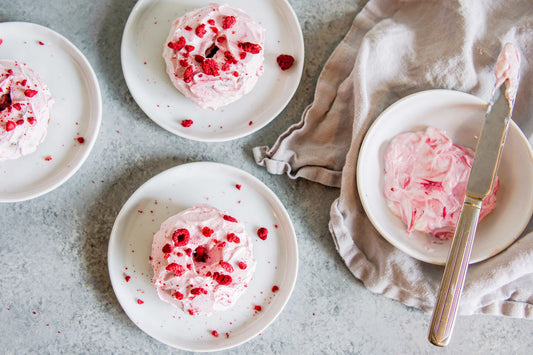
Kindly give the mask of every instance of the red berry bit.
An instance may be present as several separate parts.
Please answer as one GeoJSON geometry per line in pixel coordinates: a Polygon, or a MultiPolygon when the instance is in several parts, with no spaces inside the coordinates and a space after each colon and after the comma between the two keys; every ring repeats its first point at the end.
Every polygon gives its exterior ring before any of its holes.
{"type": "Polygon", "coordinates": [[[167,46],[172,49],[176,50],[180,50],[186,45],[186,41],[184,37],[182,35],[177,41],[171,42],[168,43],[167,46]]]}
{"type": "Polygon", "coordinates": [[[277,57],[277,62],[282,71],[288,70],[293,64],[294,62],[294,57],[290,56],[292,55],[287,55],[283,54],[277,57]]]}
{"type": "Polygon", "coordinates": [[[238,184],[236,184],[235,187],[239,190],[241,190],[242,185],[238,184]]]}
{"type": "Polygon", "coordinates": [[[181,125],[186,128],[192,126],[193,122],[193,120],[189,119],[185,119],[181,121],[181,125]]]}
{"type": "Polygon", "coordinates": [[[188,230],[183,228],[175,230],[172,235],[172,239],[173,241],[175,246],[183,246],[187,245],[190,239],[190,235],[188,230]]]}
{"type": "Polygon", "coordinates": [[[144,301],[140,299],[137,299],[137,303],[140,305],[144,303],[144,301]]]}
{"type": "Polygon", "coordinates": [[[223,219],[227,221],[236,223],[238,222],[237,219],[236,219],[233,217],[228,215],[224,215],[223,218],[223,219]]]}
{"type": "Polygon", "coordinates": [[[243,270],[245,270],[247,268],[247,264],[241,261],[238,263],[238,267],[243,270]]]}
{"type": "Polygon", "coordinates": [[[216,39],[216,40],[218,43],[222,43],[226,41],[226,37],[225,36],[221,36],[216,39]]]}
{"type": "Polygon", "coordinates": [[[229,273],[231,273],[235,270],[234,269],[230,263],[224,261],[220,261],[220,265],[223,269],[229,273]]]}
{"type": "Polygon", "coordinates": [[[30,122],[30,126],[31,125],[35,124],[36,120],[34,117],[28,117],[27,120],[29,124],[30,122]]]}
{"type": "Polygon", "coordinates": [[[44,160],[47,161],[51,161],[52,159],[53,158],[49,155],[45,157],[44,160]]]}
{"type": "Polygon", "coordinates": [[[198,246],[195,251],[193,255],[194,260],[197,262],[206,262],[208,257],[208,255],[205,247],[201,246],[198,246]]]}
{"type": "Polygon", "coordinates": [[[262,48],[259,44],[255,44],[250,42],[242,42],[238,44],[238,47],[242,49],[245,53],[246,52],[253,54],[259,54],[262,49],[262,48]]]}
{"type": "Polygon", "coordinates": [[[195,55],[194,57],[195,61],[200,62],[198,63],[202,63],[205,59],[203,56],[199,55],[195,55]]]}
{"type": "Polygon", "coordinates": [[[272,287],[272,292],[276,292],[279,291],[279,287],[275,285],[272,287]]]}
{"type": "Polygon", "coordinates": [[[163,246],[162,251],[164,253],[171,253],[173,249],[173,247],[168,243],[163,246]]]}
{"type": "Polygon", "coordinates": [[[128,282],[130,281],[131,277],[132,276],[126,275],[125,277],[125,281],[128,282]]]}
{"type": "Polygon", "coordinates": [[[215,272],[213,275],[215,281],[221,285],[227,285],[231,284],[232,280],[232,277],[228,275],[220,274],[222,273],[215,272]]]}
{"type": "Polygon", "coordinates": [[[185,83],[189,83],[192,82],[193,76],[193,67],[192,65],[188,67],[187,67],[185,71],[184,72],[184,79],[185,83]]]}
{"type": "Polygon", "coordinates": [[[20,103],[16,103],[12,104],[12,107],[18,111],[21,111],[22,107],[21,107],[20,103]]]}
{"type": "Polygon", "coordinates": [[[202,68],[205,74],[215,76],[220,76],[219,69],[217,62],[213,59],[209,58],[210,59],[205,59],[202,63],[202,68]]]}
{"type": "Polygon", "coordinates": [[[255,305],[254,308],[255,311],[261,311],[262,309],[263,308],[259,305],[255,305]]]}
{"type": "Polygon", "coordinates": [[[183,266],[176,263],[170,263],[166,268],[166,270],[172,272],[177,276],[181,276],[185,273],[185,269],[183,266]]]}
{"type": "Polygon", "coordinates": [[[199,288],[195,288],[191,289],[190,293],[193,295],[197,295],[206,294],[208,293],[206,290],[200,287],[199,288]]]}
{"type": "Polygon", "coordinates": [[[185,50],[189,53],[193,51],[194,51],[195,47],[191,45],[186,45],[185,48],[185,50]]]}
{"type": "Polygon", "coordinates": [[[38,91],[29,89],[26,89],[24,92],[24,93],[26,97],[30,97],[30,98],[34,96],[38,93],[38,91]]]}
{"type": "Polygon", "coordinates": [[[197,27],[196,28],[195,32],[198,37],[203,38],[203,37],[206,33],[207,32],[205,28],[206,27],[205,24],[202,24],[197,27]]]}
{"type": "Polygon", "coordinates": [[[268,236],[268,229],[263,227],[262,227],[258,229],[257,232],[258,237],[262,240],[266,240],[268,236]]]}
{"type": "Polygon", "coordinates": [[[219,333],[215,330],[214,330],[210,333],[215,337],[219,337],[219,333]]]}
{"type": "Polygon", "coordinates": [[[214,232],[214,230],[208,227],[203,227],[202,230],[202,234],[206,237],[211,237],[211,236],[214,232]]]}
{"type": "Polygon", "coordinates": [[[240,238],[233,233],[229,233],[227,236],[227,238],[228,242],[232,242],[237,244],[240,243],[240,238]]]}
{"type": "Polygon", "coordinates": [[[178,291],[176,291],[173,295],[172,293],[172,297],[173,297],[178,300],[182,300],[184,297],[184,295],[178,291]]]}
{"type": "Polygon", "coordinates": [[[10,131],[14,130],[16,126],[16,123],[12,121],[7,121],[6,123],[5,130],[9,132],[10,131]]]}
{"type": "Polygon", "coordinates": [[[223,29],[230,29],[236,22],[236,18],[233,16],[228,16],[223,19],[222,26],[223,29]]]}

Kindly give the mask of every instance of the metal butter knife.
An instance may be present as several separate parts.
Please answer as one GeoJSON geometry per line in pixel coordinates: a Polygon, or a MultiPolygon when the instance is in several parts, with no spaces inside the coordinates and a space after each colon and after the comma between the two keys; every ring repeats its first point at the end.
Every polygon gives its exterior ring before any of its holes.
{"type": "Polygon", "coordinates": [[[448,256],[435,307],[433,313],[429,333],[429,341],[438,346],[444,346],[449,343],[453,331],[459,303],[468,267],[483,199],[492,191],[506,137],[513,106],[507,99],[505,93],[505,83],[495,93],[500,94],[498,100],[489,107],[476,148],[474,159],[467,186],[466,195],[448,256]]]}

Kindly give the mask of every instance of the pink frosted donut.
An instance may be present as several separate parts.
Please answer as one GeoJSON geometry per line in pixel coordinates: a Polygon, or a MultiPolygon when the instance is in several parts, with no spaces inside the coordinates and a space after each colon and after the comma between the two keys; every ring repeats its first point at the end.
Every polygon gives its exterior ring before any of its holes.
{"type": "Polygon", "coordinates": [[[154,274],[152,281],[157,290],[159,298],[191,315],[208,315],[230,308],[245,291],[255,269],[256,263],[253,254],[251,239],[245,231],[244,223],[207,204],[199,204],[167,219],[153,237],[152,250],[150,261],[154,274]]]}
{"type": "Polygon", "coordinates": [[[9,60],[0,60],[0,161],[18,158],[36,151],[37,147],[44,139],[47,133],[47,129],[50,116],[50,108],[53,102],[49,89],[38,75],[31,69],[24,64],[9,60]]]}
{"type": "Polygon", "coordinates": [[[226,5],[210,4],[209,6],[191,11],[176,19],[172,24],[169,35],[164,45],[163,56],[166,63],[166,70],[173,84],[183,95],[203,108],[209,108],[214,110],[237,100],[252,90],[259,78],[263,74],[264,50],[264,29],[243,11],[226,5]]]}

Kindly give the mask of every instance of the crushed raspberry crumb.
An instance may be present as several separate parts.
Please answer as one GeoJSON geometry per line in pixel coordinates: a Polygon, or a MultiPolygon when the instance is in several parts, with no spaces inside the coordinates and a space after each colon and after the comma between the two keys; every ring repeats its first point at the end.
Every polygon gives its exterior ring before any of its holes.
{"type": "Polygon", "coordinates": [[[246,52],[241,52],[239,55],[239,56],[241,60],[245,59],[247,55],[246,52]]]}
{"type": "Polygon", "coordinates": [[[197,62],[201,63],[203,62],[205,58],[203,56],[199,55],[195,55],[194,58],[197,62]]]}
{"type": "Polygon", "coordinates": [[[177,291],[173,294],[171,295],[178,300],[182,300],[184,297],[184,295],[178,291],[177,291]]]}
{"type": "Polygon", "coordinates": [[[187,67],[185,71],[184,72],[184,80],[186,83],[190,83],[192,81],[193,77],[193,67],[192,65],[188,67],[187,67]]]}
{"type": "Polygon", "coordinates": [[[198,287],[200,288],[194,288],[190,290],[191,294],[196,295],[206,294],[208,293],[205,289],[198,287]]]}
{"type": "Polygon", "coordinates": [[[233,233],[229,233],[227,236],[227,238],[228,242],[232,242],[238,244],[236,243],[240,243],[240,238],[233,233]]]}
{"type": "Polygon", "coordinates": [[[165,253],[171,253],[173,249],[171,245],[168,243],[166,244],[162,247],[162,252],[165,253]]]}
{"type": "Polygon", "coordinates": [[[225,36],[221,36],[216,39],[216,40],[218,43],[222,43],[226,41],[226,37],[225,36]]]}
{"type": "Polygon", "coordinates": [[[11,130],[15,129],[16,125],[16,123],[12,121],[7,121],[6,124],[5,130],[7,131],[11,131],[11,130]]]}
{"type": "Polygon", "coordinates": [[[282,54],[277,57],[277,62],[282,71],[288,70],[293,64],[295,58],[290,55],[288,55],[282,54]]]}
{"type": "Polygon", "coordinates": [[[275,284],[272,288],[272,292],[277,292],[279,289],[280,288],[276,285],[275,284]]]}
{"type": "Polygon", "coordinates": [[[24,93],[26,97],[30,97],[30,98],[34,96],[38,93],[38,91],[30,89],[26,89],[24,92],[24,93]]]}
{"type": "Polygon", "coordinates": [[[222,28],[225,29],[230,29],[236,22],[236,18],[233,16],[228,16],[224,18],[222,22],[222,28]]]}
{"type": "Polygon", "coordinates": [[[206,237],[210,237],[214,232],[214,230],[208,227],[203,227],[202,230],[202,234],[206,237]]]}
{"type": "Polygon", "coordinates": [[[184,28],[184,29],[188,31],[191,31],[192,29],[192,27],[188,25],[184,28]]]}
{"type": "Polygon", "coordinates": [[[144,301],[140,299],[137,299],[137,303],[140,305],[144,303],[144,301]]]}
{"type": "Polygon", "coordinates": [[[220,76],[219,69],[217,62],[213,59],[209,58],[210,59],[205,59],[202,63],[202,68],[205,74],[215,76],[220,76]]]}
{"type": "Polygon", "coordinates": [[[222,242],[220,243],[219,243],[217,247],[220,248],[224,248],[226,246],[226,242],[222,242]]]}
{"type": "Polygon", "coordinates": [[[207,21],[209,25],[214,26],[215,25],[215,21],[212,19],[210,19],[207,21]]]}
{"type": "Polygon", "coordinates": [[[185,48],[186,51],[190,53],[190,52],[194,51],[195,47],[191,45],[186,45],[185,48]]]}
{"type": "Polygon", "coordinates": [[[231,273],[235,270],[234,269],[230,263],[224,261],[220,261],[220,265],[223,269],[229,273],[231,273]]]}
{"type": "Polygon", "coordinates": [[[193,120],[189,119],[185,119],[181,121],[181,125],[184,127],[189,127],[193,124],[193,120]]]}
{"type": "Polygon", "coordinates": [[[181,50],[186,44],[186,41],[184,37],[182,35],[177,41],[171,42],[170,42],[167,44],[169,48],[177,50],[181,50]]]}
{"type": "Polygon", "coordinates": [[[53,158],[49,155],[45,157],[44,160],[47,161],[51,161],[52,159],[53,158]]]}
{"type": "Polygon", "coordinates": [[[238,222],[237,219],[236,219],[233,217],[228,215],[224,215],[223,218],[223,219],[227,221],[236,223],[238,222]]]}
{"type": "Polygon", "coordinates": [[[219,337],[219,333],[215,330],[214,330],[210,333],[215,337],[219,337]]]}
{"type": "Polygon", "coordinates": [[[268,236],[268,229],[263,227],[262,227],[258,229],[257,232],[258,237],[262,240],[266,240],[268,236]]]}
{"type": "Polygon", "coordinates": [[[213,275],[216,282],[220,284],[221,285],[227,285],[231,284],[232,280],[232,277],[228,275],[220,274],[222,273],[215,272],[213,275]]]}
{"type": "Polygon", "coordinates": [[[198,246],[195,250],[193,257],[196,262],[206,262],[208,257],[206,250],[206,248],[202,246],[198,246]]]}
{"type": "Polygon", "coordinates": [[[233,74],[234,77],[238,77],[239,75],[240,74],[236,71],[234,71],[233,74]]]}
{"type": "Polygon", "coordinates": [[[202,25],[197,26],[195,32],[198,37],[203,38],[203,37],[206,33],[207,32],[205,28],[206,27],[205,24],[200,24],[202,25]]]}
{"type": "Polygon", "coordinates": [[[83,137],[78,137],[77,140],[80,144],[83,144],[84,142],[85,141],[83,137]]]}
{"type": "Polygon", "coordinates": [[[254,308],[255,311],[261,311],[262,309],[263,308],[259,305],[255,305],[254,308]]]}
{"type": "Polygon", "coordinates": [[[12,107],[19,111],[22,109],[21,105],[19,103],[15,103],[11,105],[13,106],[12,107]]]}
{"type": "Polygon", "coordinates": [[[253,121],[249,121],[248,125],[251,126],[253,123],[253,121]]]}
{"type": "Polygon", "coordinates": [[[245,53],[246,52],[253,54],[259,54],[262,49],[262,48],[259,44],[255,44],[250,42],[240,42],[238,45],[238,47],[242,49],[245,53]]]}
{"type": "Polygon", "coordinates": [[[166,270],[172,272],[177,276],[179,277],[180,276],[185,272],[185,268],[183,266],[176,263],[170,263],[172,264],[167,265],[166,270]]]}
{"type": "Polygon", "coordinates": [[[179,60],[179,64],[183,67],[188,67],[189,64],[187,60],[181,59],[183,60],[179,60]]]}
{"type": "Polygon", "coordinates": [[[130,281],[131,277],[132,276],[126,275],[125,277],[125,281],[128,282],[130,281]]]}
{"type": "Polygon", "coordinates": [[[239,190],[241,190],[242,185],[238,184],[236,184],[235,187],[239,190]]]}
{"type": "Polygon", "coordinates": [[[0,46],[3,42],[3,39],[0,39],[0,46]]]}
{"type": "Polygon", "coordinates": [[[192,254],[192,250],[191,248],[188,248],[184,249],[184,251],[187,256],[191,256],[192,254]]]}
{"type": "Polygon", "coordinates": [[[219,31],[218,28],[217,28],[213,26],[209,28],[211,29],[213,33],[218,34],[219,31]]]}
{"type": "Polygon", "coordinates": [[[186,229],[182,228],[175,231],[174,231],[172,235],[172,239],[176,247],[177,246],[183,246],[187,245],[190,239],[190,235],[188,230],[186,229]]]}
{"type": "Polygon", "coordinates": [[[241,261],[238,263],[238,267],[243,270],[245,270],[247,268],[247,264],[241,261]]]}
{"type": "Polygon", "coordinates": [[[41,41],[38,41],[39,46],[40,45],[44,45],[45,44],[41,41]]]}

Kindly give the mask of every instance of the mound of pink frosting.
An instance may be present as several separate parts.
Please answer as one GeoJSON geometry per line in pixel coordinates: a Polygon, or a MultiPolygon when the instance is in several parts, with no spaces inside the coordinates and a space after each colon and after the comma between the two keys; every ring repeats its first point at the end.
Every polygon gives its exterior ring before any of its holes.
{"type": "MultiPolygon", "coordinates": [[[[472,150],[455,144],[451,140],[445,133],[436,128],[429,127],[424,131],[402,133],[393,138],[386,150],[384,157],[385,167],[385,176],[384,193],[389,207],[394,214],[401,218],[406,225],[408,233],[416,231],[426,233],[439,239],[446,240],[453,237],[463,203],[474,154],[472,150]]],[[[484,199],[480,215],[481,220],[496,207],[496,194],[500,181],[496,179],[492,193],[484,199]]]]}
{"type": "Polygon", "coordinates": [[[191,11],[176,19],[171,26],[170,32],[164,46],[163,55],[166,65],[166,70],[172,83],[181,93],[201,107],[214,110],[237,100],[252,90],[263,73],[264,51],[264,29],[243,11],[226,5],[210,4],[209,6],[191,11]]]}
{"type": "Polygon", "coordinates": [[[231,308],[240,296],[245,292],[255,270],[256,264],[253,254],[251,239],[245,231],[245,226],[235,218],[207,204],[199,204],[167,219],[153,237],[152,250],[150,261],[154,274],[152,281],[161,300],[179,308],[191,315],[208,315],[231,308]]]}
{"type": "Polygon", "coordinates": [[[48,88],[38,74],[24,64],[10,60],[0,60],[0,161],[15,159],[34,152],[39,144],[44,140],[46,135],[50,116],[50,109],[53,103],[52,97],[48,88]]]}

